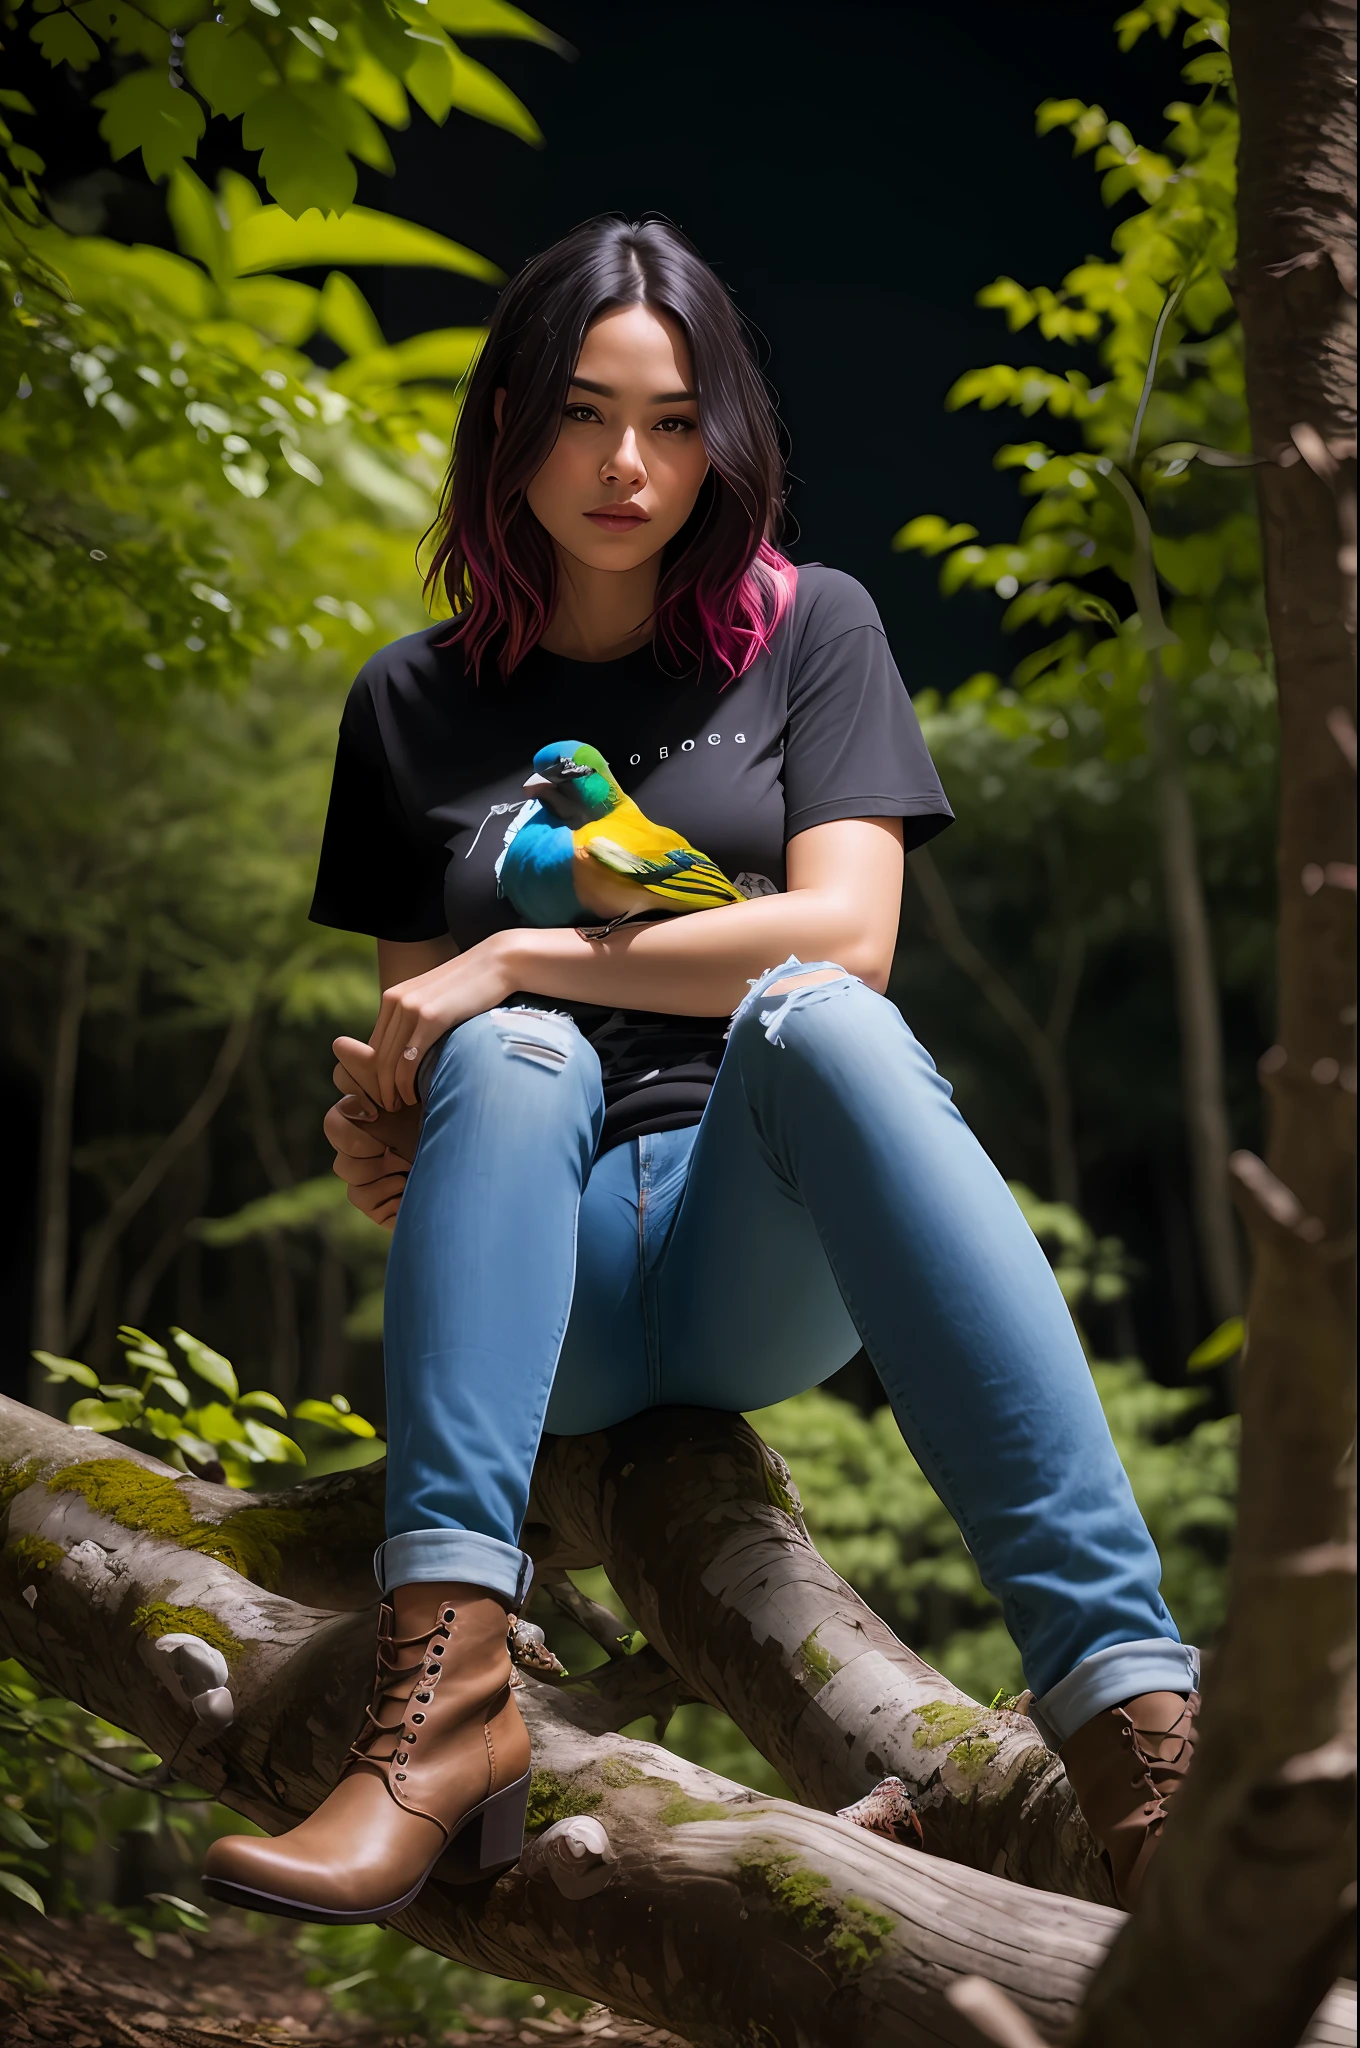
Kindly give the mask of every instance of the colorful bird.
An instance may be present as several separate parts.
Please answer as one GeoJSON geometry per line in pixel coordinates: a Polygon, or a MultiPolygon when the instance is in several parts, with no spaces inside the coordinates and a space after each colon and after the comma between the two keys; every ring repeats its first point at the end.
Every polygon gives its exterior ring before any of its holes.
{"type": "Polygon", "coordinates": [[[602,754],[586,743],[564,740],[539,749],[524,791],[532,799],[509,829],[497,867],[499,890],[530,923],[541,926],[571,925],[586,919],[613,919],[662,908],[675,914],[744,901],[717,866],[676,831],[652,823],[616,782],[602,754]]]}

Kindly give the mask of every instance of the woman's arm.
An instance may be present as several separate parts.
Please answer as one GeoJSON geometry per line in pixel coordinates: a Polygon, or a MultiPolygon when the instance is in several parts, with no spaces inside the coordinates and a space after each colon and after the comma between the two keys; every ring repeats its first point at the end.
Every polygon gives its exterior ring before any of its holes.
{"type": "Polygon", "coordinates": [[[600,940],[587,940],[574,928],[503,931],[456,956],[426,965],[414,958],[431,947],[379,945],[384,994],[364,1083],[388,1110],[414,1101],[418,1059],[444,1032],[521,990],[556,999],[696,1016],[715,1016],[736,1008],[750,981],[787,957],[833,960],[881,991],[886,986],[897,932],[903,874],[902,823],[894,819],[846,819],[811,828],[790,841],[786,850],[787,892],[739,904],[619,929],[600,940]],[[388,972],[404,964],[397,956],[412,956],[410,978],[389,983],[388,972]]]}

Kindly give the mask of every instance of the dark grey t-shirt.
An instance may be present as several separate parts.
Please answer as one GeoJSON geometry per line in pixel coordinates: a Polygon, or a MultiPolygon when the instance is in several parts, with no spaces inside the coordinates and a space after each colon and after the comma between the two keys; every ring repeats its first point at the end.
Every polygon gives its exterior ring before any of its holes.
{"type": "MultiPolygon", "coordinates": [[[[522,920],[496,889],[496,863],[521,807],[534,753],[557,740],[585,741],[602,751],[622,787],[653,822],[674,828],[711,858],[747,896],[784,890],[786,841],[814,825],[852,817],[901,817],[908,851],[942,831],[952,816],[872,602],[862,586],[837,571],[812,564],[798,569],[796,596],[767,650],[734,682],[706,670],[670,674],[651,646],[609,663],[578,663],[536,648],[505,681],[487,666],[477,683],[443,623],[384,648],[364,666],[345,704],[312,916],[319,923],[406,942],[450,934],[461,949],[522,920]]],[[[563,1004],[601,1054],[606,1084],[605,1147],[637,1134],[697,1123],[720,1056],[727,1021],[563,1004]]]]}

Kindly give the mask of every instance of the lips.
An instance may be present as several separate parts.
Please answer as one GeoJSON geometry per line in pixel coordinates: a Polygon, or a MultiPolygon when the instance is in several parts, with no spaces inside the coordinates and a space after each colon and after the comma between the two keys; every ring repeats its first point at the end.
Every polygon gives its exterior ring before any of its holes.
{"type": "Polygon", "coordinates": [[[584,515],[594,524],[605,531],[619,533],[630,532],[642,524],[649,523],[650,516],[640,508],[627,504],[617,504],[596,509],[584,515]]]}

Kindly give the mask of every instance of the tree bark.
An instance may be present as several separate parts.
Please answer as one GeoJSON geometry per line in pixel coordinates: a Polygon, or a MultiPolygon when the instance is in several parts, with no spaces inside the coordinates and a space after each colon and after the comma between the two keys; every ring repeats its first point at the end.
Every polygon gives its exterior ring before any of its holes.
{"type": "Polygon", "coordinates": [[[1187,2044],[1222,2038],[1242,2048],[1279,2048],[1296,2040],[1346,1953],[1354,1906],[1355,1681],[1354,1120],[1354,891],[1355,13],[1338,0],[1233,0],[1233,51],[1242,117],[1237,298],[1245,333],[1248,395],[1259,470],[1269,619],[1280,685],[1281,755],[1278,1042],[1261,1061],[1269,1108],[1268,1161],[1233,1155],[1255,1258],[1243,1392],[1242,1487],[1227,1626],[1207,1684],[1200,1751],[1137,1912],[1094,1986],[1078,2039],[1082,2044],[1187,2044]]]}
{"type": "MultiPolygon", "coordinates": [[[[494,1884],[463,1889],[437,1875],[394,1926],[433,1949],[502,1975],[555,1984],[680,2031],[699,2048],[841,2048],[853,2038],[872,2048],[965,2048],[978,2037],[948,1994],[971,1976],[1001,1986],[1045,2042],[1061,2038],[1121,1920],[1113,1909],[895,1846],[829,1814],[758,1795],[650,1745],[615,1734],[672,1680],[654,1647],[561,1687],[526,1681],[520,1696],[534,1737],[534,1836],[518,1866],[494,1884]],[[607,1838],[592,1896],[565,1896],[545,1823],[574,1814],[601,1824],[607,1838]]],[[[0,1564],[0,1645],[56,1690],[133,1731],[181,1775],[270,1830],[290,1825],[324,1794],[361,1714],[371,1676],[372,1614],[302,1604],[243,1576],[204,1545],[256,1560],[259,1577],[315,1573],[327,1554],[339,1555],[342,1592],[357,1591],[350,1564],[376,1493],[371,1467],[255,1503],[7,1401],[1,1404],[7,1514],[0,1564]],[[225,1646],[236,1719],[209,1740],[152,1647],[158,1633],[191,1628],[225,1646]]],[[[566,1523],[555,1539],[539,1524],[542,1547],[565,1554],[598,1530],[623,1543],[641,1530],[672,1557],[672,1583],[694,1601],[693,1639],[725,1609],[746,1617],[746,1647],[783,1640],[834,1593],[845,1617],[856,1603],[803,1538],[781,1468],[737,1419],[727,1418],[731,1471],[720,1470],[707,1515],[695,1482],[714,1445],[677,1410],[638,1431],[552,1445],[538,1499],[566,1523]],[[659,1471],[674,1514],[658,1509],[659,1471]]],[[[854,1719],[849,1698],[810,1712],[841,1671],[801,1696],[806,1779],[843,1782],[858,1783],[879,1765],[875,1684],[918,1672],[917,1725],[940,1737],[923,1694],[931,1675],[876,1623],[875,1645],[841,1668],[869,1682],[854,1719]]],[[[942,1840],[949,1807],[977,1803],[959,1734],[905,1752],[931,1833],[942,1840]]],[[[1354,2003],[1338,1991],[1308,2038],[1320,2048],[1355,2048],[1354,2003]]],[[[704,1697],[726,1688],[741,1634],[735,1623],[701,1652],[704,1697]]],[[[1049,1781],[1033,1784],[1029,1828],[1041,1834],[1064,1809],[1049,1781]]],[[[972,1757],[980,1780],[1015,1769],[999,1741],[995,1755],[972,1757]]],[[[775,1695],[783,1647],[767,1658],[763,1686],[775,1695]]],[[[960,1697],[935,1678],[935,1698],[947,1706],[960,1697]]],[[[1015,1749],[1035,1746],[1013,1715],[1015,1749]]],[[[961,1721],[989,1721],[967,1702],[961,1721]]]]}
{"type": "MultiPolygon", "coordinates": [[[[70,1177],[75,1087],[87,986],[88,948],[74,937],[65,941],[43,1093],[37,1198],[37,1235],[33,1319],[33,1345],[63,1355],[67,1341],[65,1308],[69,1243],[70,1177]]],[[[41,1387],[34,1386],[35,1399],[44,1399],[41,1387]]]]}

